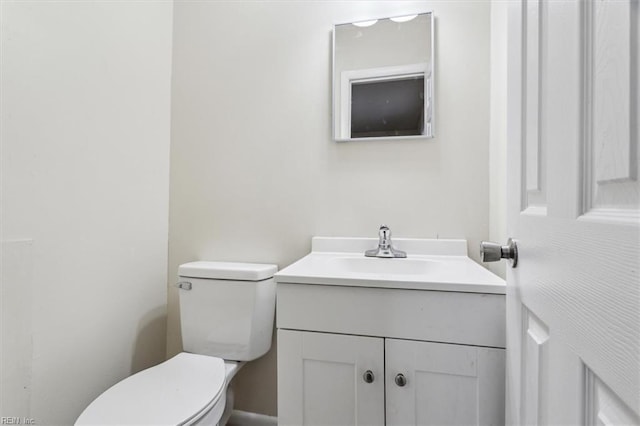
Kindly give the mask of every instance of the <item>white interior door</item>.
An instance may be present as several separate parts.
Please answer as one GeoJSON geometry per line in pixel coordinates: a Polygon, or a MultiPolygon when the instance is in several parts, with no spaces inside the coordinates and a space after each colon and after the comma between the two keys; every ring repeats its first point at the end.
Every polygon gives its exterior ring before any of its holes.
{"type": "Polygon", "coordinates": [[[507,272],[507,423],[518,425],[531,424],[640,424],[640,297],[639,270],[640,189],[638,181],[639,89],[639,0],[558,1],[546,0],[515,0],[509,5],[508,92],[509,181],[508,186],[508,234],[518,241],[519,257],[518,267],[507,272]]]}

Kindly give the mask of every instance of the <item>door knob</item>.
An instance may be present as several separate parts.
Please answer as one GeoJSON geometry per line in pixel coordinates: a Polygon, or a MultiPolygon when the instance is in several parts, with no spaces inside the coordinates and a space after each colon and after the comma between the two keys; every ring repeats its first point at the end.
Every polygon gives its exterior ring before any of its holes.
{"type": "Polygon", "coordinates": [[[374,376],[373,372],[370,370],[368,370],[364,373],[363,378],[366,383],[371,383],[373,382],[375,377],[374,376]]]}
{"type": "Polygon", "coordinates": [[[404,387],[407,383],[407,380],[405,376],[401,373],[400,373],[395,376],[395,381],[396,385],[400,387],[404,387]]]}
{"type": "Polygon", "coordinates": [[[495,243],[482,241],[480,244],[480,250],[481,260],[484,262],[493,262],[501,260],[503,258],[508,259],[514,269],[517,265],[518,257],[517,242],[510,237],[507,242],[507,245],[503,246],[495,243]]]}

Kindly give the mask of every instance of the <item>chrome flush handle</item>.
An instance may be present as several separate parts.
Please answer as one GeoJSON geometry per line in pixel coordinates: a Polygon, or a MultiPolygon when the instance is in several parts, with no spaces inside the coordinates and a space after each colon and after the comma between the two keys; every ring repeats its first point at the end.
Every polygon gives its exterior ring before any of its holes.
{"type": "Polygon", "coordinates": [[[184,281],[176,283],[176,287],[177,287],[184,290],[191,290],[192,288],[192,283],[190,282],[184,281]]]}

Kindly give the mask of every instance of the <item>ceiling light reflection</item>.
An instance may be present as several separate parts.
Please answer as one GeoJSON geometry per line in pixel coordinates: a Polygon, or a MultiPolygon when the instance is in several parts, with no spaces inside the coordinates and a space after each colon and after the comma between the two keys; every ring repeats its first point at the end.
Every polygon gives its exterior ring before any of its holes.
{"type": "Polygon", "coordinates": [[[389,18],[393,21],[399,23],[403,22],[407,22],[417,17],[419,15],[415,14],[417,15],[409,15],[397,17],[395,17],[389,18]]]}
{"type": "Polygon", "coordinates": [[[372,20],[366,21],[356,22],[352,24],[358,27],[368,27],[373,25],[378,22],[377,18],[376,20],[372,20]]]}

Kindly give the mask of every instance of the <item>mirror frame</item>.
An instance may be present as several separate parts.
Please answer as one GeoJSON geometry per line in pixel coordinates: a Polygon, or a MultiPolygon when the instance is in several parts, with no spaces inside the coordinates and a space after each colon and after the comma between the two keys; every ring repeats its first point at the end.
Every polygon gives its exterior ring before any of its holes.
{"type": "Polygon", "coordinates": [[[435,137],[434,89],[435,63],[435,17],[432,10],[378,18],[371,18],[358,21],[334,24],[332,30],[332,137],[334,141],[339,142],[381,140],[397,140],[430,139],[435,137]],[[370,21],[388,19],[406,16],[414,14],[419,15],[429,14],[431,18],[430,36],[431,40],[431,52],[428,60],[431,65],[430,76],[426,74],[428,63],[422,63],[375,68],[371,69],[345,71],[340,77],[336,76],[336,30],[338,26],[370,21]],[[425,89],[424,115],[430,119],[425,121],[425,126],[429,123],[429,130],[420,135],[396,136],[376,136],[372,137],[344,138],[339,137],[340,133],[347,132],[351,122],[351,86],[354,81],[398,80],[416,76],[424,76],[425,89]]]}

